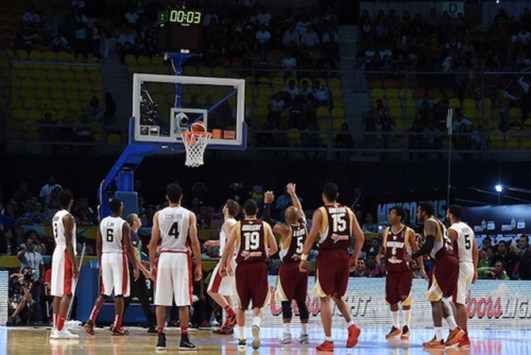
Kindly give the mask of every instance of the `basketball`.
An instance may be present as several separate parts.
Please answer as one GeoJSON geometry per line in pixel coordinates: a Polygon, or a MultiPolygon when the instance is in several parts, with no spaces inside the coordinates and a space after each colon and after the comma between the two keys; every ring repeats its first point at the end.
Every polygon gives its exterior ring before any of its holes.
{"type": "Polygon", "coordinates": [[[197,121],[191,125],[191,131],[197,133],[206,132],[206,124],[202,121],[197,121]]]}

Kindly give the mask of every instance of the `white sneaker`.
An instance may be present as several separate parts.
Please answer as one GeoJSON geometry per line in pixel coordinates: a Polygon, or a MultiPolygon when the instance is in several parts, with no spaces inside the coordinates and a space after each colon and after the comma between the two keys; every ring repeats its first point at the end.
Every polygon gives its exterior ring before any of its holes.
{"type": "Polygon", "coordinates": [[[261,345],[260,336],[260,329],[258,326],[254,325],[252,327],[252,335],[253,337],[252,344],[251,344],[253,349],[255,350],[259,349],[260,345],[261,345]]]}
{"type": "Polygon", "coordinates": [[[50,339],[57,339],[57,330],[54,326],[50,332],[50,336],[49,334],[50,339]]]}
{"type": "Polygon", "coordinates": [[[56,337],[53,339],[79,339],[79,335],[71,333],[70,333],[66,327],[62,327],[64,328],[60,331],[56,331],[56,337]]]}
{"type": "Polygon", "coordinates": [[[302,344],[309,344],[309,338],[308,334],[303,334],[301,333],[299,337],[299,343],[302,344]]]}
{"type": "Polygon", "coordinates": [[[289,333],[284,333],[282,337],[279,339],[279,343],[282,344],[288,344],[292,343],[292,335],[289,333]]]}

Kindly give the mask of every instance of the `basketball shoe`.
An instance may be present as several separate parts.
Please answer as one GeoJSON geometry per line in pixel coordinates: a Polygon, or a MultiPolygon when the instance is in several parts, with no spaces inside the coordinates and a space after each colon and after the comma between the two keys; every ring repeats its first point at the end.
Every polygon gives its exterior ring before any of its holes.
{"type": "Polygon", "coordinates": [[[158,339],[156,347],[156,350],[166,350],[166,338],[164,333],[159,333],[158,335],[158,339]]]}
{"type": "Polygon", "coordinates": [[[451,330],[449,335],[444,345],[449,347],[458,344],[459,340],[465,335],[465,332],[459,327],[454,328],[456,329],[451,330]]]}
{"type": "Polygon", "coordinates": [[[330,341],[324,341],[323,343],[316,347],[317,352],[318,351],[325,352],[334,352],[334,343],[330,341]]]}
{"type": "Polygon", "coordinates": [[[95,334],[94,329],[94,325],[92,321],[92,320],[89,319],[85,324],[84,327],[85,332],[90,335],[94,335],[95,334]]]}
{"type": "Polygon", "coordinates": [[[408,326],[404,326],[402,330],[402,334],[400,338],[402,340],[408,340],[410,337],[410,330],[408,326]]]}
{"type": "Polygon", "coordinates": [[[260,329],[258,326],[254,325],[252,327],[252,333],[253,339],[251,344],[254,350],[260,349],[259,348],[261,344],[260,337],[260,329]]]}
{"type": "Polygon", "coordinates": [[[355,325],[351,325],[348,329],[348,337],[346,346],[347,348],[351,348],[355,346],[358,342],[358,336],[359,338],[361,332],[360,328],[355,325]]]}
{"type": "Polygon", "coordinates": [[[400,336],[402,333],[400,329],[393,326],[390,331],[390,332],[385,335],[386,339],[393,338],[397,336],[400,336]]]}

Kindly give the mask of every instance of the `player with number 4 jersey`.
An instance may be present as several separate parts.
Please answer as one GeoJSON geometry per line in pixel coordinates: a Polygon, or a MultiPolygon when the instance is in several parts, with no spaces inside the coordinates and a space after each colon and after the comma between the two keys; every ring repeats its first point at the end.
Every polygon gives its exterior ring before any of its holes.
{"type": "Polygon", "coordinates": [[[274,225],[273,231],[280,235],[280,250],[279,255],[282,262],[279,269],[275,297],[277,301],[281,301],[284,327],[284,333],[279,342],[282,344],[288,344],[292,342],[291,326],[292,312],[292,301],[295,300],[298,308],[302,329],[298,341],[302,344],[308,344],[309,342],[307,327],[309,319],[309,312],[306,304],[308,277],[308,272],[301,272],[299,269],[300,258],[307,235],[306,220],[301,204],[295,190],[297,185],[289,183],[286,187],[286,191],[290,196],[293,205],[287,208],[285,212],[285,219],[286,223],[275,223],[270,217],[269,205],[274,201],[274,194],[269,190],[264,196],[264,219],[274,225]]]}
{"type": "Polygon", "coordinates": [[[97,233],[96,249],[100,267],[101,287],[100,296],[97,298],[89,319],[84,326],[85,331],[90,335],[94,335],[94,328],[96,324],[97,316],[106,298],[110,296],[114,293],[115,318],[111,329],[112,335],[118,336],[127,335],[128,333],[122,326],[122,321],[124,306],[124,297],[129,297],[130,287],[130,278],[128,264],[129,260],[132,263],[134,272],[134,278],[138,278],[138,264],[136,260],[130,238],[130,227],[128,223],[121,218],[124,206],[122,202],[118,199],[113,199],[110,203],[110,207],[112,215],[104,218],[100,223],[97,233]]]}
{"type": "Polygon", "coordinates": [[[457,289],[454,293],[453,300],[456,306],[456,321],[466,334],[459,340],[458,347],[469,347],[471,345],[467,330],[467,319],[468,317],[465,306],[466,297],[471,284],[477,280],[478,250],[476,244],[474,231],[465,223],[461,221],[463,210],[461,206],[457,205],[450,205],[447,211],[447,219],[452,223],[448,231],[448,235],[452,243],[453,248],[457,255],[459,260],[459,273],[457,285],[457,289]]]}
{"type": "Polygon", "coordinates": [[[244,350],[246,346],[246,341],[244,333],[245,321],[245,312],[252,300],[253,306],[252,346],[256,351],[260,346],[260,339],[259,335],[261,322],[261,310],[269,301],[268,268],[266,261],[267,257],[277,252],[278,248],[269,223],[256,219],[258,211],[257,202],[249,198],[244,205],[245,219],[235,224],[231,231],[225,246],[220,264],[220,271],[223,276],[231,273],[230,266],[227,262],[233,255],[234,249],[237,250],[236,257],[236,269],[235,276],[239,307],[237,313],[239,348],[244,350]]]}
{"type": "Polygon", "coordinates": [[[349,276],[350,266],[356,266],[358,256],[364,242],[364,235],[352,210],[342,205],[337,202],[339,194],[337,185],[333,183],[326,183],[323,188],[322,198],[324,206],[315,211],[312,220],[312,227],[308,237],[305,242],[300,264],[300,270],[304,272],[308,270],[307,262],[308,254],[317,236],[319,235],[319,253],[317,257],[315,295],[321,299],[321,317],[325,334],[325,341],[317,347],[317,351],[334,351],[334,345],[331,330],[332,318],[331,314],[330,299],[333,299],[347,323],[348,332],[347,349],[356,346],[361,331],[353,322],[348,306],[342,298],[346,292],[349,276]],[[354,254],[350,258],[348,249],[351,244],[352,234],[355,238],[354,254]]]}

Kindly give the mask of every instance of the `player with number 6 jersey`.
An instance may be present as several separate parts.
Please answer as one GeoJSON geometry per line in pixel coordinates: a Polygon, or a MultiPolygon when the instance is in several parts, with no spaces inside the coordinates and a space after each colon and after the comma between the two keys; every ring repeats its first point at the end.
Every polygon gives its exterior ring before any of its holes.
{"type": "Polygon", "coordinates": [[[244,333],[245,321],[245,312],[252,300],[253,320],[252,333],[253,337],[252,346],[256,351],[260,346],[260,339],[259,335],[261,322],[261,309],[269,302],[268,268],[266,261],[267,257],[277,252],[278,248],[269,223],[256,219],[258,208],[255,200],[249,199],[244,204],[245,219],[235,224],[231,231],[223,252],[220,264],[220,271],[223,276],[231,273],[230,266],[226,261],[232,256],[234,247],[237,251],[236,262],[237,266],[235,275],[236,281],[236,287],[239,305],[237,316],[239,349],[245,350],[246,342],[244,333]]]}
{"type": "Polygon", "coordinates": [[[471,343],[467,331],[467,319],[468,317],[465,306],[466,297],[471,284],[477,280],[478,251],[476,244],[475,235],[474,231],[465,223],[461,221],[463,209],[460,205],[450,205],[447,211],[447,218],[451,224],[448,230],[448,235],[452,243],[453,248],[456,253],[459,260],[459,273],[457,285],[457,289],[454,293],[453,298],[456,308],[456,321],[466,334],[459,340],[458,347],[470,347],[471,343]]]}
{"type": "Polygon", "coordinates": [[[153,219],[152,236],[149,244],[150,270],[154,270],[154,265],[157,251],[157,247],[160,241],[160,255],[156,271],[152,273],[152,277],[156,283],[154,302],[156,306],[158,340],[156,350],[166,350],[166,338],[164,330],[164,326],[166,315],[166,306],[172,306],[173,300],[179,309],[179,318],[181,325],[181,339],[179,349],[184,350],[195,350],[196,346],[188,339],[189,307],[192,303],[192,262],[190,250],[191,247],[195,260],[195,267],[194,274],[197,281],[202,278],[202,271],[200,247],[197,234],[196,215],[181,206],[182,190],[178,184],[169,184],[166,190],[166,198],[169,202],[169,206],[155,213],[153,219]]]}
{"type": "Polygon", "coordinates": [[[280,235],[280,250],[279,255],[282,262],[279,269],[275,297],[277,301],[281,301],[284,329],[284,333],[279,342],[282,344],[288,344],[292,342],[291,328],[292,310],[292,301],[295,300],[299,311],[302,329],[298,340],[302,344],[308,344],[309,340],[307,328],[309,317],[308,309],[306,304],[308,277],[308,272],[301,272],[299,269],[299,263],[305,241],[307,236],[306,219],[302,209],[302,206],[296,193],[296,185],[291,183],[286,186],[287,193],[291,196],[292,206],[288,207],[285,212],[285,223],[275,223],[271,220],[269,206],[274,200],[273,192],[267,191],[264,197],[264,220],[274,224],[273,231],[280,235]]]}
{"type": "Polygon", "coordinates": [[[128,263],[132,262],[134,273],[134,279],[138,278],[138,264],[136,260],[130,238],[130,227],[128,223],[121,218],[124,207],[122,201],[118,199],[114,199],[110,202],[111,216],[106,217],[101,221],[97,232],[96,249],[100,266],[101,288],[99,297],[97,298],[89,319],[84,326],[85,331],[90,335],[94,335],[94,328],[96,324],[97,316],[106,298],[114,294],[115,319],[111,328],[112,335],[119,336],[127,335],[129,332],[122,327],[122,321],[124,306],[124,297],[129,297],[130,287],[130,279],[128,263]]]}
{"type": "Polygon", "coordinates": [[[346,302],[342,299],[347,288],[350,266],[357,266],[357,259],[364,242],[364,235],[353,212],[349,208],[342,205],[337,202],[339,194],[337,185],[333,183],[326,183],[323,187],[322,198],[324,205],[314,212],[311,231],[305,242],[300,264],[300,270],[306,272],[308,268],[307,263],[308,254],[317,236],[319,235],[319,253],[317,259],[316,273],[315,296],[321,299],[321,317],[325,334],[325,341],[317,347],[317,351],[334,351],[334,345],[331,330],[332,320],[330,302],[331,297],[347,322],[348,332],[347,349],[356,346],[361,331],[353,322],[346,302]],[[348,249],[351,244],[351,235],[355,237],[355,249],[351,258],[348,249]]]}

